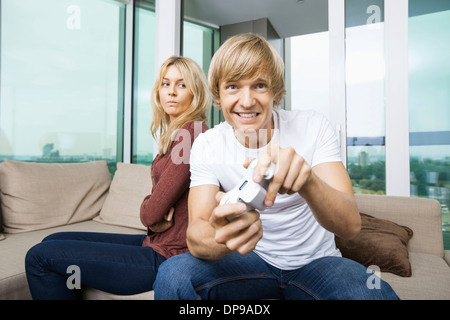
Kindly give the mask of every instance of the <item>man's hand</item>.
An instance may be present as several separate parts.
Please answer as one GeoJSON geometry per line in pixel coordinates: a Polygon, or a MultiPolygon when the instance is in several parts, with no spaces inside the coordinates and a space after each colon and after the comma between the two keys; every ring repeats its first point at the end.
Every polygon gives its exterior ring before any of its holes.
{"type": "MultiPolygon", "coordinates": [[[[359,233],[361,226],[360,215],[354,197],[352,186],[347,171],[341,162],[326,162],[318,164],[312,169],[302,156],[296,153],[293,148],[282,148],[274,144],[269,146],[260,156],[254,171],[253,180],[259,183],[271,162],[275,162],[275,173],[269,185],[265,201],[265,205],[270,208],[273,204],[277,193],[285,193],[289,194],[298,193],[308,204],[319,223],[328,230],[345,239],[351,239],[359,233]]],[[[251,159],[247,159],[245,166],[247,166],[251,159]]]]}
{"type": "MultiPolygon", "coordinates": [[[[275,200],[277,193],[284,194],[292,194],[300,191],[310,178],[312,170],[309,164],[301,156],[297,154],[293,148],[280,148],[278,145],[274,144],[269,146],[260,156],[254,171],[253,180],[259,183],[263,177],[271,162],[275,162],[275,171],[271,182],[268,188],[265,203],[266,207],[271,207],[275,200]]],[[[243,165],[247,168],[251,160],[249,157],[243,165]]]]}
{"type": "Polygon", "coordinates": [[[169,211],[164,217],[164,220],[161,221],[153,225],[149,226],[149,229],[154,232],[160,233],[164,232],[173,226],[173,219],[174,209],[172,206],[169,211]]]}
{"type": "MultiPolygon", "coordinates": [[[[212,212],[209,222],[215,231],[215,241],[220,244],[224,244],[229,250],[238,252],[243,255],[244,255],[252,251],[262,236],[262,224],[259,218],[259,213],[255,211],[249,211],[230,222],[226,218],[229,216],[234,216],[243,213],[246,209],[246,205],[243,203],[234,203],[232,204],[218,205],[212,212]]],[[[218,192],[216,198],[218,204],[219,204],[224,192],[218,192]]]]}

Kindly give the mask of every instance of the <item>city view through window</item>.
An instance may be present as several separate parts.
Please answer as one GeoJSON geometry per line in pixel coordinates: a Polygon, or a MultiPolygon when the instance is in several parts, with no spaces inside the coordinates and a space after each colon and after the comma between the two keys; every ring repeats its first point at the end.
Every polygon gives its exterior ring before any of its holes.
{"type": "Polygon", "coordinates": [[[76,2],[64,0],[59,1],[49,0],[36,1],[32,0],[15,1],[11,0],[1,0],[1,89],[0,112],[0,160],[12,159],[17,160],[43,162],[81,162],[97,160],[106,160],[112,172],[117,161],[121,161],[121,141],[119,135],[122,131],[124,46],[122,41],[124,33],[125,5],[114,1],[101,1],[81,0],[76,2]]]}

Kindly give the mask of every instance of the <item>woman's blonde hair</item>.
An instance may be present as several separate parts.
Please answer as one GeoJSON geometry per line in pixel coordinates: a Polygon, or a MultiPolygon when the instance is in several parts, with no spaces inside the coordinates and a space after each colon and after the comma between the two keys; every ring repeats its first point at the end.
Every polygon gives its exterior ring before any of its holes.
{"type": "Polygon", "coordinates": [[[159,145],[159,153],[163,154],[167,153],[178,130],[186,123],[192,121],[206,121],[206,117],[207,111],[211,104],[211,96],[207,84],[205,75],[197,63],[188,57],[171,56],[161,66],[151,92],[151,103],[153,114],[153,119],[151,125],[151,131],[152,135],[159,145]],[[184,113],[178,116],[175,120],[171,121],[169,115],[166,114],[160,102],[159,90],[166,72],[170,66],[174,66],[178,69],[182,76],[186,87],[193,97],[191,104],[184,113]]]}
{"type": "Polygon", "coordinates": [[[209,83],[209,87],[216,105],[220,97],[219,92],[221,82],[236,81],[242,79],[250,79],[257,76],[261,76],[268,81],[269,88],[274,96],[274,105],[278,107],[281,103],[286,91],[284,81],[284,62],[280,56],[264,37],[255,34],[246,33],[236,35],[225,41],[215,54],[211,62],[208,77],[209,83]]]}

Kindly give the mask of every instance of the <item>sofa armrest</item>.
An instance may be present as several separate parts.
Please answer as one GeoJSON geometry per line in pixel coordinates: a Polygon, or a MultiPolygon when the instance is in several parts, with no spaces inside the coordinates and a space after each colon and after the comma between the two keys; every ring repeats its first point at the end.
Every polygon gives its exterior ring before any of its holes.
{"type": "Polygon", "coordinates": [[[450,250],[445,250],[444,253],[444,258],[448,265],[450,266],[450,250]]]}

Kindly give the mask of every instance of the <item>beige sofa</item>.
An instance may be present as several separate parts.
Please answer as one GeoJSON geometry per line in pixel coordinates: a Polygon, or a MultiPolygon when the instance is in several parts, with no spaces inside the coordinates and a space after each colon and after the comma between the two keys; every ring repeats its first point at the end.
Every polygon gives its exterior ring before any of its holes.
{"type": "MultiPolygon", "coordinates": [[[[2,230],[0,244],[0,299],[31,299],[24,270],[24,258],[28,249],[50,234],[61,231],[84,231],[130,233],[146,233],[139,219],[139,209],[142,199],[151,191],[150,167],[141,165],[119,163],[112,182],[106,163],[102,161],[72,164],[49,164],[12,161],[5,161],[0,164],[0,190],[2,230]]],[[[413,233],[412,237],[404,242],[397,239],[385,241],[395,246],[389,249],[407,256],[402,267],[411,266],[412,276],[399,276],[382,270],[381,277],[392,285],[401,299],[450,299],[450,254],[443,249],[440,206],[436,201],[425,199],[364,195],[357,195],[358,206],[363,213],[387,220],[401,233],[409,227],[413,233]]],[[[153,291],[131,296],[118,296],[90,288],[83,288],[84,299],[153,299],[153,291]]],[[[389,257],[377,254],[374,261],[381,265],[380,259],[389,261],[389,257]]],[[[388,232],[384,232],[388,237],[392,235],[388,232]]],[[[379,233],[377,229],[369,232],[379,233]]],[[[347,243],[347,247],[356,245],[347,243]]]]}
{"type": "MultiPolygon", "coordinates": [[[[14,161],[5,161],[0,164],[0,188],[1,214],[0,218],[3,231],[0,235],[0,273],[0,299],[31,299],[25,274],[24,259],[28,250],[49,234],[64,231],[84,231],[141,234],[145,234],[145,229],[140,221],[139,210],[142,199],[151,192],[150,167],[142,165],[118,163],[113,181],[105,161],[71,164],[61,164],[33,163],[14,161]]],[[[153,291],[133,296],[118,296],[90,288],[82,289],[85,299],[153,299],[153,291]]]]}

